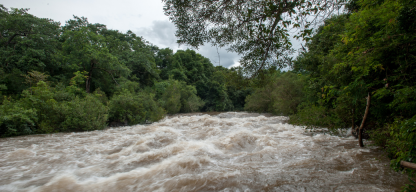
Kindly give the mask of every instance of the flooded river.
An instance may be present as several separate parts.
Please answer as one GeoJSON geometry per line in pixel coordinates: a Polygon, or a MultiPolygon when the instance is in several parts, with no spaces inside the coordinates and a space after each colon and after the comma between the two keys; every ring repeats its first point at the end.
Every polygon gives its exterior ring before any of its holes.
{"type": "Polygon", "coordinates": [[[370,148],[360,148],[356,139],[352,137],[341,137],[320,133],[307,133],[303,128],[286,124],[286,117],[267,116],[247,113],[222,113],[220,114],[193,114],[169,117],[157,123],[106,129],[101,131],[26,136],[0,139],[0,191],[106,191],[110,192],[123,191],[294,191],[398,191],[407,180],[405,176],[390,170],[388,161],[379,150],[370,148]]]}

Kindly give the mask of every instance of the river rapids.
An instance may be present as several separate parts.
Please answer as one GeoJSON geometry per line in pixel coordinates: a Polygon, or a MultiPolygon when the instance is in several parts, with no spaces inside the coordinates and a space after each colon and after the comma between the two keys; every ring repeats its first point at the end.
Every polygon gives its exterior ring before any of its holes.
{"type": "Polygon", "coordinates": [[[238,113],[230,112],[217,114],[188,114],[168,117],[159,122],[148,125],[139,125],[114,128],[99,131],[26,136],[0,139],[0,191],[75,191],[79,192],[102,191],[114,192],[121,191],[295,191],[397,191],[408,180],[405,176],[390,170],[389,163],[381,151],[373,147],[359,148],[356,138],[335,136],[322,132],[314,133],[306,131],[302,127],[286,124],[287,117],[271,116],[249,113],[238,113]]]}

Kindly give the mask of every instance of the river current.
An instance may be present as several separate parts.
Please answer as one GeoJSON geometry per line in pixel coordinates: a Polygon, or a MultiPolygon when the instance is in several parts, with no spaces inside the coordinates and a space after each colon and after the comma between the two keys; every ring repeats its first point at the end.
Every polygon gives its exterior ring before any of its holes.
{"type": "Polygon", "coordinates": [[[299,191],[399,191],[401,186],[407,182],[407,177],[389,169],[389,160],[383,156],[382,152],[374,147],[359,148],[356,138],[349,136],[335,136],[320,132],[308,132],[302,127],[286,124],[287,117],[271,116],[249,113],[238,113],[231,112],[216,114],[189,114],[172,116],[150,125],[140,125],[112,128],[100,131],[25,136],[0,139],[0,192],[13,191],[106,191],[110,192],[125,191],[299,191]]]}

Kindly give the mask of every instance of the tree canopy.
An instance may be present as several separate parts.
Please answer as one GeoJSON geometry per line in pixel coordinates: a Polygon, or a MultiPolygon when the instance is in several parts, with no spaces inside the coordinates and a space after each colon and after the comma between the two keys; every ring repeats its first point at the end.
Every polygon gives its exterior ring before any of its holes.
{"type": "Polygon", "coordinates": [[[300,28],[299,32],[296,36],[308,39],[312,33],[311,24],[319,20],[319,18],[328,16],[339,10],[346,1],[342,0],[314,0],[312,1],[300,0],[291,1],[285,0],[274,1],[268,0],[182,0],[162,0],[165,4],[164,10],[166,14],[175,25],[177,29],[176,34],[179,44],[186,44],[196,47],[209,43],[220,47],[229,46],[229,49],[243,56],[240,62],[243,67],[254,75],[267,65],[271,66],[284,67],[287,63],[287,56],[291,51],[291,46],[289,29],[294,28],[300,28]]]}

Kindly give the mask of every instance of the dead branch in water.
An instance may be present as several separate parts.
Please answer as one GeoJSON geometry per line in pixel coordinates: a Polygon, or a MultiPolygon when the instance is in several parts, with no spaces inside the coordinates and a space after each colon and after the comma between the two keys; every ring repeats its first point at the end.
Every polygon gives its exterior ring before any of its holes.
{"type": "Polygon", "coordinates": [[[402,167],[410,169],[416,170],[416,164],[414,163],[407,162],[405,161],[401,161],[400,164],[402,167]]]}

